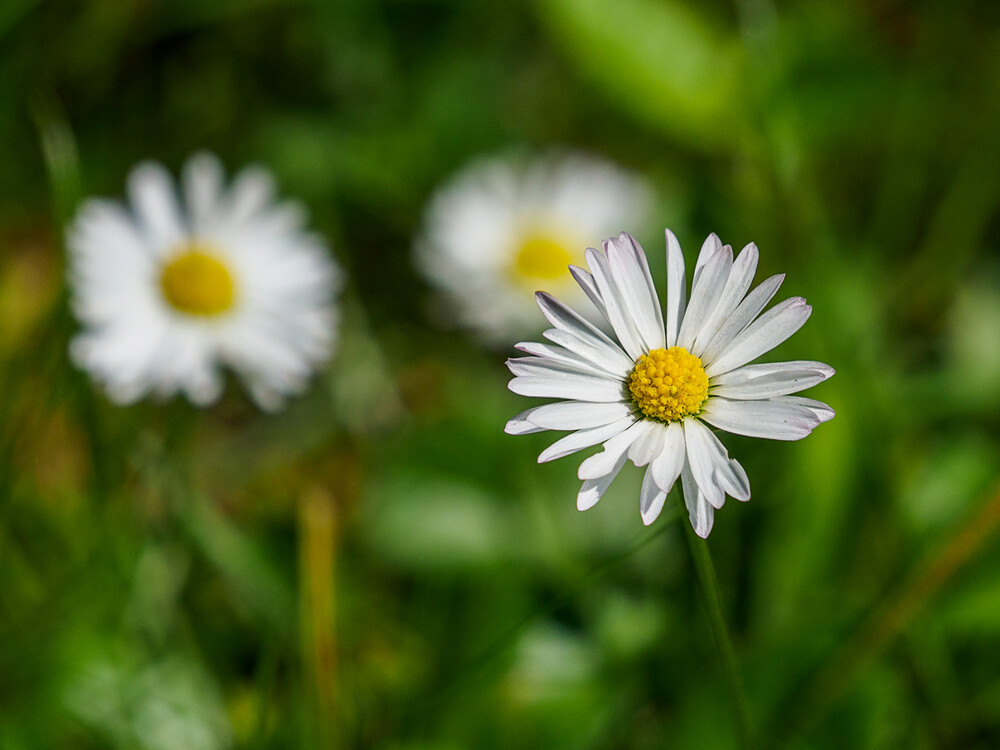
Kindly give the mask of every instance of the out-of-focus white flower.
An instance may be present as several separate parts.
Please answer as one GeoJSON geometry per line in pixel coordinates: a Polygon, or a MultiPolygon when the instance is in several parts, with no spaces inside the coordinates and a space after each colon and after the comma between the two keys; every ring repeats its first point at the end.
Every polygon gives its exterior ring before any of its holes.
{"type": "Polygon", "coordinates": [[[181,392],[199,407],[215,402],[223,389],[222,368],[230,368],[242,378],[255,402],[266,411],[280,408],[286,396],[302,391],[312,371],[332,354],[338,314],[333,300],[342,276],[319,236],[306,230],[303,210],[294,203],[276,201],[273,177],[259,166],[242,170],[227,189],[221,162],[210,154],[197,154],[183,168],[180,195],[168,171],[159,163],[143,163],[134,168],[127,179],[129,206],[105,199],[86,200],[69,228],[67,240],[73,308],[84,329],[71,343],[71,358],[105,386],[113,401],[126,405],[151,393],[163,398],[181,392]]]}
{"type": "Polygon", "coordinates": [[[573,277],[614,330],[614,340],[547,293],[536,294],[542,313],[554,327],[543,334],[552,344],[522,343],[516,347],[531,356],[508,360],[511,390],[521,395],[565,399],[525,411],[507,422],[507,433],[524,434],[548,430],[573,430],[538,456],[542,463],[603,443],[603,450],[582,462],[577,473],[583,482],[577,505],[582,511],[596,504],[627,460],[647,468],[640,492],[640,514],[646,525],[659,516],[667,495],[679,477],[695,533],[706,538],[727,495],[745,502],[751,496],[747,474],[706,424],[736,434],[781,440],[798,440],[835,415],[832,409],[819,401],[790,395],[815,385],[834,374],[832,367],[812,360],[750,365],[751,361],[782,343],[802,326],[812,311],[802,297],[789,298],[761,314],[785,276],[772,276],[750,291],[758,260],[758,249],[751,243],[734,259],[732,248],[711,234],[701,247],[688,303],[684,257],[675,236],[667,229],[667,308],[665,321],[643,249],[628,233],[604,242],[603,251],[587,249],[588,270],[571,268],[573,277]]]}
{"type": "Polygon", "coordinates": [[[581,155],[549,156],[532,161],[514,158],[479,159],[456,176],[434,196],[426,213],[424,230],[416,246],[417,263],[429,280],[441,289],[463,324],[476,330],[489,343],[508,344],[518,336],[539,332],[537,316],[525,295],[544,286],[572,301],[581,298],[566,273],[568,265],[582,262],[585,248],[597,239],[644,222],[652,199],[648,185],[634,174],[604,160],[581,155]]]}

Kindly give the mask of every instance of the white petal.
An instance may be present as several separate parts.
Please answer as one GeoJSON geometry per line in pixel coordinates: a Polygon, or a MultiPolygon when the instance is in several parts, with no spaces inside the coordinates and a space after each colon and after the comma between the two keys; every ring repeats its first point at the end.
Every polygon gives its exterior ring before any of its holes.
{"type": "Polygon", "coordinates": [[[781,403],[804,407],[810,410],[816,417],[820,423],[824,423],[833,419],[835,415],[835,411],[828,405],[820,401],[808,398],[795,396],[784,396],[780,397],[768,399],[772,403],[781,403]]]}
{"type": "Polygon", "coordinates": [[[525,412],[525,419],[537,427],[552,430],[575,430],[593,428],[608,424],[629,416],[632,412],[631,406],[626,402],[612,403],[596,403],[568,401],[536,407],[525,412]]]}
{"type": "Polygon", "coordinates": [[[578,510],[584,511],[592,507],[598,502],[625,464],[626,458],[623,453],[610,468],[608,472],[598,478],[585,480],[578,494],[577,503],[578,510]]]}
{"type": "Polygon", "coordinates": [[[662,449],[665,429],[663,425],[645,419],[643,423],[643,430],[629,448],[628,457],[637,467],[645,466],[657,456],[662,449]]]}
{"type": "Polygon", "coordinates": [[[714,523],[714,509],[705,496],[700,490],[693,476],[689,463],[686,462],[681,473],[682,485],[685,502],[693,529],[698,536],[706,539],[709,535],[714,523]]]}
{"type": "Polygon", "coordinates": [[[717,453],[710,442],[711,432],[698,420],[691,417],[683,421],[684,434],[688,460],[693,475],[701,491],[706,497],[711,505],[716,508],[721,508],[724,502],[725,495],[715,478],[716,468],[718,461],[717,453]]]}
{"type": "Polygon", "coordinates": [[[782,343],[799,329],[810,316],[812,309],[802,297],[794,297],[780,303],[752,323],[740,334],[704,369],[709,377],[719,375],[741,366],[782,343]]]}
{"type": "Polygon", "coordinates": [[[666,426],[664,441],[660,454],[649,464],[658,487],[664,492],[669,492],[680,474],[686,459],[686,450],[684,440],[684,432],[680,423],[672,422],[666,426]]]}
{"type": "Polygon", "coordinates": [[[578,478],[585,480],[597,479],[605,475],[612,470],[615,464],[624,459],[631,445],[645,430],[645,421],[638,421],[622,433],[611,438],[604,443],[602,451],[591,456],[584,460],[578,468],[578,478]]]}
{"type": "Polygon", "coordinates": [[[543,377],[514,377],[507,386],[513,392],[527,397],[572,399],[591,402],[617,402],[623,400],[623,389],[621,383],[613,380],[583,375],[554,375],[543,377]]]}
{"type": "Polygon", "coordinates": [[[666,344],[668,348],[676,345],[677,337],[686,306],[686,285],[684,257],[679,242],[673,233],[668,228],[665,232],[666,238],[666,254],[667,274],[666,344]]]}
{"type": "Polygon", "coordinates": [[[623,379],[625,376],[615,362],[596,357],[586,358],[561,346],[552,346],[547,344],[535,342],[520,342],[515,345],[516,349],[532,355],[571,365],[588,371],[594,374],[607,374],[623,379]]]}
{"type": "Polygon", "coordinates": [[[650,467],[645,473],[640,492],[640,512],[643,524],[648,526],[656,519],[662,510],[668,493],[660,490],[653,478],[653,473],[650,467]]]}
{"type": "Polygon", "coordinates": [[[532,377],[561,377],[565,376],[570,378],[580,376],[593,377],[604,380],[625,381],[623,376],[613,375],[586,362],[577,362],[569,360],[563,361],[542,357],[529,356],[523,357],[508,358],[506,364],[511,373],[517,376],[532,377]]]}
{"type": "Polygon", "coordinates": [[[664,324],[659,301],[644,252],[633,237],[627,233],[622,233],[618,238],[606,241],[605,248],[615,281],[646,350],[663,348],[665,341],[664,324]]]}
{"type": "Polygon", "coordinates": [[[614,436],[623,432],[635,421],[634,417],[629,416],[614,422],[597,427],[576,431],[558,440],[542,452],[538,458],[538,462],[542,463],[558,459],[605,441],[614,436]]]}
{"type": "Polygon", "coordinates": [[[698,357],[737,308],[750,287],[758,264],[759,253],[755,245],[752,243],[747,245],[733,263],[727,282],[721,293],[713,311],[708,315],[697,334],[691,352],[698,357]]]}
{"type": "Polygon", "coordinates": [[[713,379],[711,389],[712,395],[739,400],[753,400],[785,395],[807,389],[825,380],[834,374],[834,369],[820,362],[810,361],[785,362],[748,365],[726,373],[713,379]]]}
{"type": "Polygon", "coordinates": [[[507,434],[516,435],[530,434],[544,431],[544,428],[538,426],[528,421],[527,417],[536,409],[530,409],[520,413],[509,420],[506,424],[504,430],[507,434]]]}
{"type": "Polygon", "coordinates": [[[224,172],[221,161],[213,154],[201,152],[188,159],[183,168],[182,176],[185,204],[194,234],[206,234],[214,229],[214,216],[221,199],[224,187],[224,172]]]}
{"type": "MultiPolygon", "coordinates": [[[[585,342],[590,349],[595,349],[606,353],[608,357],[618,356],[632,365],[637,357],[628,357],[621,347],[592,324],[550,295],[544,292],[537,292],[536,301],[543,314],[555,328],[570,334],[575,338],[585,342]]],[[[577,350],[558,341],[562,345],[575,351],[577,350]]],[[[580,351],[581,356],[587,357],[586,352],[580,351]]]]}
{"type": "Polygon", "coordinates": [[[692,291],[697,284],[704,269],[707,264],[723,245],[720,239],[715,233],[711,233],[705,240],[700,249],[692,278],[692,291]]]}
{"type": "Polygon", "coordinates": [[[728,451],[715,434],[696,419],[689,419],[684,422],[685,436],[690,452],[692,439],[699,443],[697,447],[698,451],[709,454],[714,468],[714,483],[729,495],[744,502],[750,498],[750,488],[748,478],[740,465],[729,457],[728,451]]]}
{"type": "Polygon", "coordinates": [[[732,250],[728,245],[719,249],[706,263],[699,278],[692,286],[691,299],[680,328],[677,344],[691,351],[695,338],[708,317],[717,305],[728,280],[733,263],[732,250]]]}
{"type": "Polygon", "coordinates": [[[712,382],[713,386],[731,386],[742,385],[760,378],[799,372],[805,372],[821,374],[828,378],[835,374],[835,370],[827,364],[818,361],[804,360],[796,360],[746,365],[715,377],[712,382]]]}
{"type": "Polygon", "coordinates": [[[230,230],[242,226],[274,200],[275,184],[273,175],[265,169],[256,165],[251,165],[240,171],[235,177],[227,197],[219,213],[219,222],[230,230]]]}
{"type": "Polygon", "coordinates": [[[607,318],[606,307],[594,280],[593,275],[587,270],[571,264],[569,268],[571,274],[603,317],[607,318]]]}
{"type": "Polygon", "coordinates": [[[733,401],[716,397],[710,397],[699,414],[699,418],[718,428],[735,434],[779,440],[791,441],[805,438],[819,423],[819,419],[809,408],[797,404],[779,403],[771,400],[749,401],[733,401]]]}
{"type": "Polygon", "coordinates": [[[589,267],[605,305],[608,320],[623,348],[633,361],[644,353],[643,343],[636,326],[631,317],[622,293],[618,288],[607,257],[602,253],[593,248],[588,248],[586,252],[589,267]]]}
{"type": "Polygon", "coordinates": [[[169,173],[161,164],[153,162],[145,162],[133,168],[128,177],[127,189],[134,212],[146,235],[159,251],[164,251],[183,241],[186,234],[176,195],[173,181],[169,173]]]}
{"type": "Polygon", "coordinates": [[[730,344],[732,340],[746,328],[774,296],[784,279],[784,274],[780,274],[768,278],[749,293],[736,309],[723,323],[719,331],[708,344],[699,356],[706,362],[714,361],[720,352],[730,344]]]}
{"type": "Polygon", "coordinates": [[[93,281],[73,280],[78,293],[91,294],[93,284],[100,284],[102,288],[114,283],[127,283],[152,266],[147,240],[131,213],[120,203],[104,199],[88,199],[81,206],[67,232],[69,259],[74,274],[83,274],[93,281]]]}
{"type": "Polygon", "coordinates": [[[617,346],[610,338],[591,323],[547,292],[540,291],[535,293],[536,302],[544,316],[555,328],[573,333],[582,337],[591,337],[601,342],[617,346]]]}
{"type": "Polygon", "coordinates": [[[634,362],[616,345],[607,345],[593,338],[581,336],[569,331],[556,329],[548,329],[542,333],[543,337],[588,361],[600,367],[607,372],[623,377],[629,373],[634,366],[634,362]]]}
{"type": "Polygon", "coordinates": [[[734,459],[729,459],[727,467],[723,467],[717,471],[716,477],[726,493],[736,499],[744,502],[749,500],[751,495],[749,479],[742,465],[734,459]]]}

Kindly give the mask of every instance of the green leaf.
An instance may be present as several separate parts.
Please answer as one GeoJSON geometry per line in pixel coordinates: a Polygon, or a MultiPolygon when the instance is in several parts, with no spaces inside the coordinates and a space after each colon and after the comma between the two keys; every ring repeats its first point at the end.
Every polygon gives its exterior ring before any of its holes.
{"type": "Polygon", "coordinates": [[[733,144],[739,135],[745,104],[739,95],[743,86],[743,50],[738,39],[712,26],[707,19],[682,3],[647,0],[620,0],[612,5],[598,0],[547,0],[538,4],[539,12],[551,35],[587,78],[602,89],[609,98],[641,120],[691,144],[705,148],[733,144]]]}

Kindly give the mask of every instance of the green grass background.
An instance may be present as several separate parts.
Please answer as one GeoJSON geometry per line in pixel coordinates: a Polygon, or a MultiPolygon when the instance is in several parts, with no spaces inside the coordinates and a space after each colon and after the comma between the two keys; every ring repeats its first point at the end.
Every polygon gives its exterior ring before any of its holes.
{"type": "Polygon", "coordinates": [[[3,0],[0,13],[0,748],[100,748],[330,748],[732,748],[736,726],[672,496],[657,526],[640,526],[637,470],[625,471],[596,509],[578,514],[574,460],[535,465],[550,436],[507,437],[502,424],[527,403],[506,390],[505,352],[482,350],[468,334],[436,327],[429,289],[414,272],[410,251],[428,195],[471,157],[508,148],[562,146],[606,155],[650,177],[659,197],[651,225],[636,228],[662,289],[662,226],[674,228],[690,256],[710,230],[738,248],[753,240],[762,249],[761,276],[787,271],[783,295],[805,295],[815,307],[810,323],[774,356],[829,361],[839,374],[809,394],[831,403],[839,416],[800,444],[724,438],[751,476],[753,501],[726,504],[709,539],[762,748],[992,748],[1000,746],[1000,554],[995,527],[1000,450],[1000,5],[972,0],[710,0],[700,3],[671,0],[3,0]],[[300,198],[350,274],[339,355],[308,392],[277,417],[256,413],[234,382],[217,406],[200,412],[179,401],[114,408],[69,361],[62,227],[82,195],[120,195],[128,168],[147,157],[176,168],[197,148],[217,151],[231,169],[256,161],[276,171],[283,194],[300,198]]]}

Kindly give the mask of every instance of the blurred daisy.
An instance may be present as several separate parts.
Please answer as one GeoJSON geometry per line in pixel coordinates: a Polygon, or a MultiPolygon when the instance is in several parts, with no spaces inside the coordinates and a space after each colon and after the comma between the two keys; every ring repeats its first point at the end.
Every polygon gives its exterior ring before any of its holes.
{"type": "Polygon", "coordinates": [[[266,411],[280,408],[286,396],[302,391],[313,369],[329,357],[334,343],[337,312],[332,299],[340,284],[340,273],[320,237],[305,230],[303,211],[295,204],[275,201],[273,177],[261,168],[245,168],[227,190],[221,164],[213,155],[199,154],[190,159],[183,169],[180,200],[172,178],[161,164],[143,163],[132,170],[127,184],[130,206],[99,198],[85,201],[67,232],[73,308],[84,329],[71,343],[71,357],[105,386],[111,399],[125,405],[152,393],[163,398],[181,392],[199,407],[217,401],[223,388],[222,368],[229,367],[242,378],[255,402],[266,411]]]}
{"type": "Polygon", "coordinates": [[[547,293],[536,294],[538,304],[553,328],[543,334],[552,344],[522,343],[516,347],[531,356],[509,360],[511,390],[520,395],[564,399],[522,412],[507,423],[507,433],[524,434],[548,430],[573,430],[538,456],[541,463],[603,443],[603,450],[581,462],[578,473],[583,482],[577,505],[582,511],[595,505],[628,459],[646,470],[640,493],[640,513],[646,525],[656,519],[678,477],[695,533],[706,538],[727,495],[745,502],[751,496],[748,476],[707,425],[735,434],[781,440],[799,440],[835,414],[822,402],[791,395],[833,376],[833,368],[816,361],[797,361],[750,365],[751,361],[785,341],[804,324],[812,310],[802,297],[790,298],[761,313],[784,279],[783,274],[768,278],[748,293],[758,262],[758,249],[751,243],[734,259],[732,248],[711,234],[703,245],[694,271],[690,302],[687,298],[684,257],[675,236],[667,229],[667,308],[665,321],[643,250],[628,233],[604,242],[604,251],[586,250],[589,271],[574,266],[572,275],[615,332],[613,339],[547,293]]]}
{"type": "Polygon", "coordinates": [[[537,333],[540,328],[533,306],[526,304],[526,294],[544,286],[572,301],[582,301],[582,295],[565,273],[570,264],[583,262],[583,249],[596,239],[644,221],[652,198],[646,183],[607,161],[576,155],[543,159],[531,163],[499,158],[476,161],[437,193],[426,212],[424,232],[416,247],[417,261],[427,278],[441,289],[463,324],[476,330],[490,343],[507,344],[520,335],[537,333]]]}

